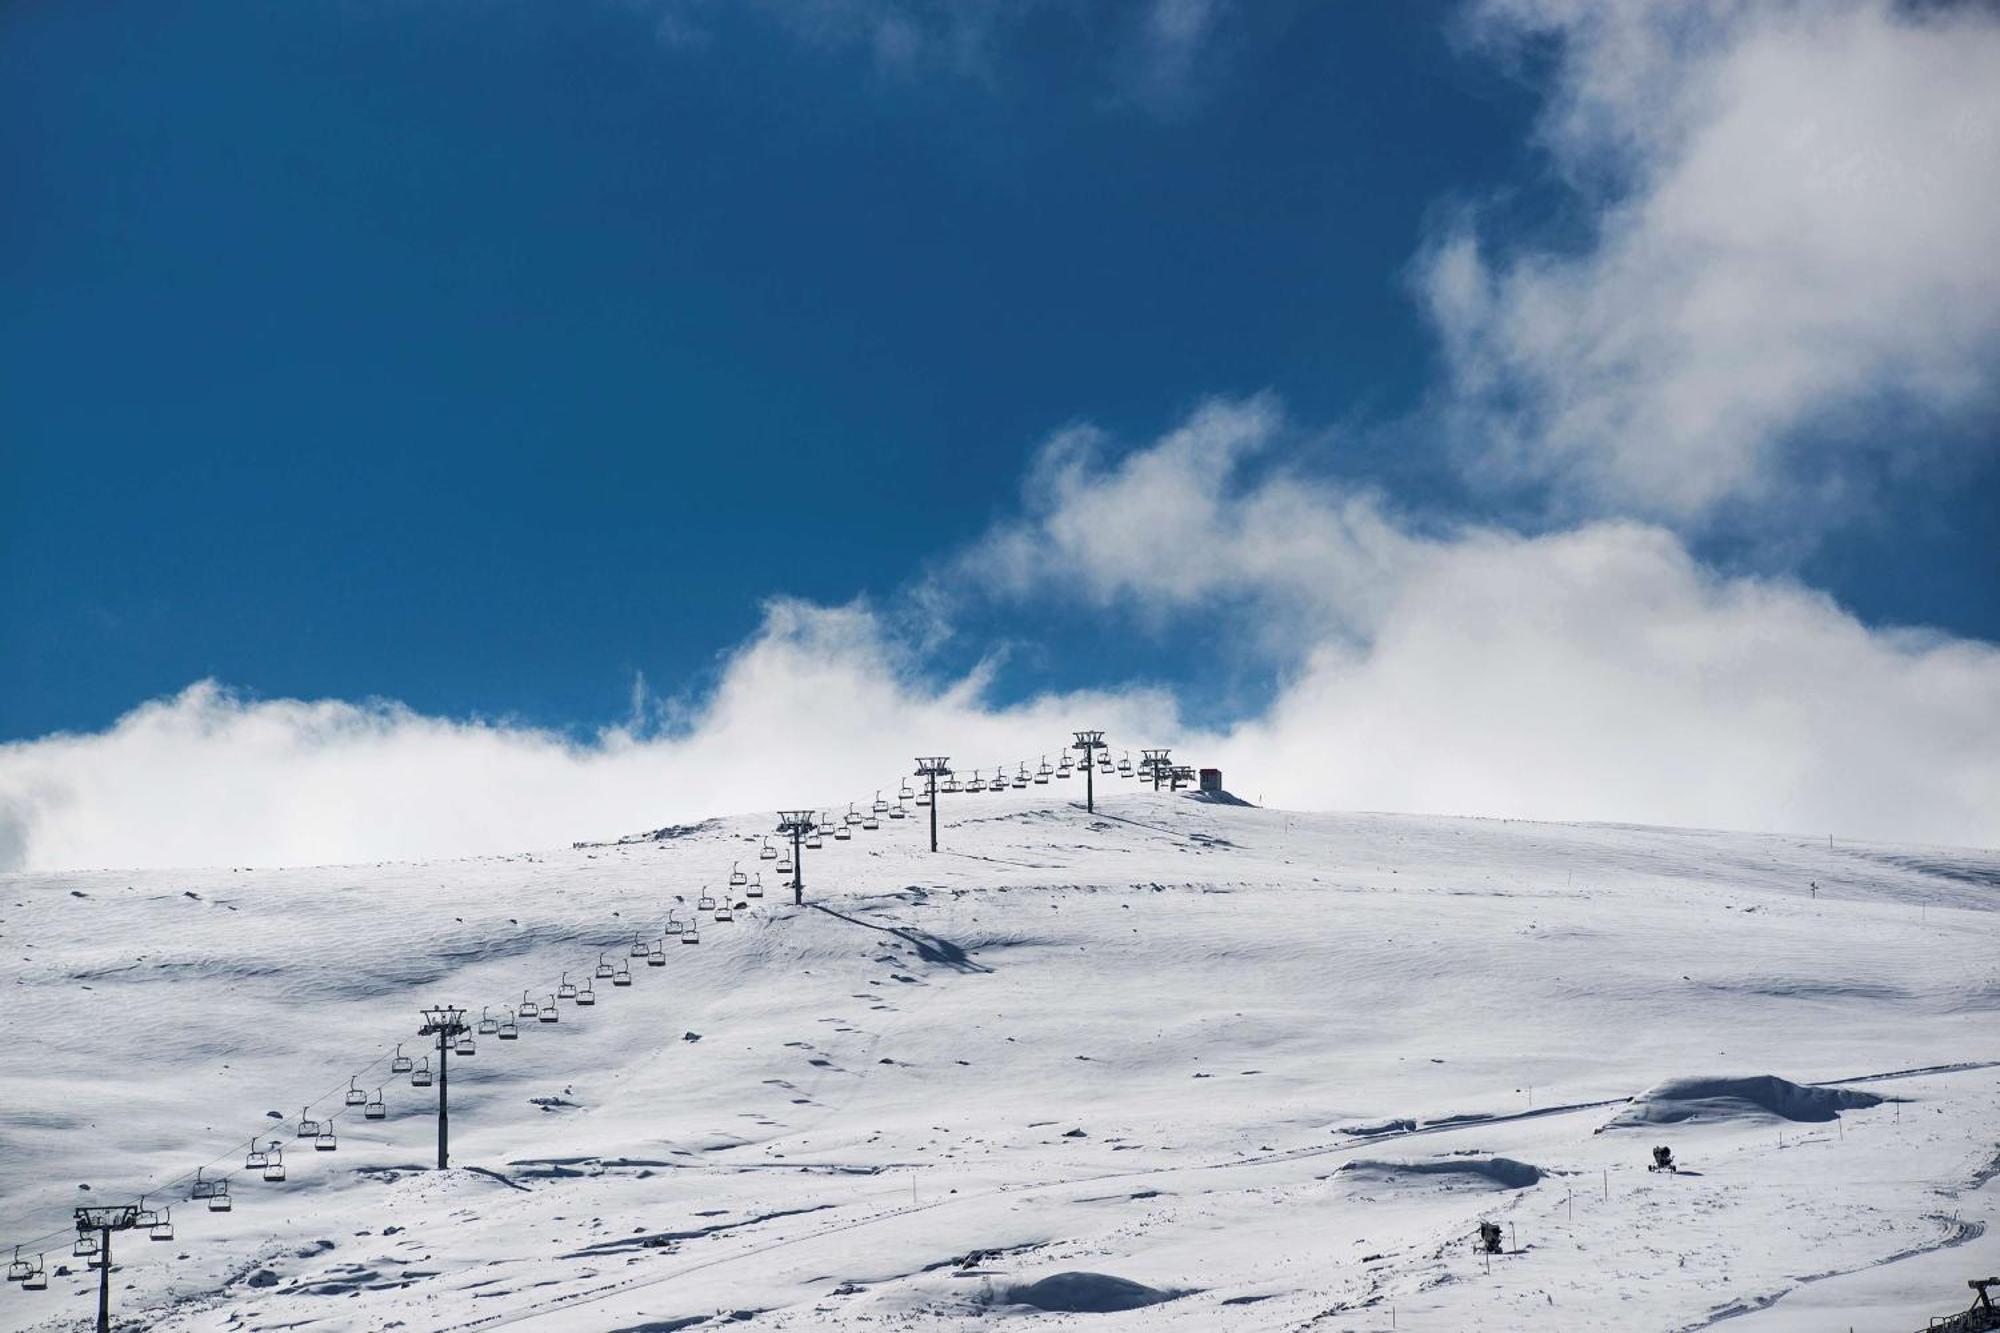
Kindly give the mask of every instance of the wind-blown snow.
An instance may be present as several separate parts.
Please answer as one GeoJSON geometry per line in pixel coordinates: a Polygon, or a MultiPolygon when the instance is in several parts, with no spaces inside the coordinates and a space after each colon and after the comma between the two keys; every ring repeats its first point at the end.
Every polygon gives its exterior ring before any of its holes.
{"type": "MultiPolygon", "coordinates": [[[[1371,1329],[1542,1329],[1687,1329],[1739,1310],[1731,1330],[1830,1327],[1821,1293],[1854,1292],[1857,1328],[1903,1332],[1962,1304],[1963,1278],[1990,1268],[2000,991],[1992,856],[1735,834],[1362,815],[1306,815],[1193,801],[1113,783],[1093,818],[1057,787],[947,800],[936,857],[907,820],[807,855],[808,906],[771,893],[649,968],[625,951],[740,861],[776,881],[756,852],[768,818],[724,818],[660,839],[474,860],[244,872],[0,876],[0,986],[14,1037],[0,1051],[0,1240],[63,1231],[72,1205],[161,1187],[204,1163],[233,1173],[234,1211],[212,1215],[178,1193],[173,1244],[120,1241],[115,1305],[152,1329],[635,1329],[742,1312],[746,1329],[983,1328],[994,1319],[1077,1321],[1108,1329],[1371,1329]],[[590,973],[599,953],[637,964],[635,983],[450,1065],[455,1170],[431,1172],[433,1095],[385,1072],[397,1040],[414,1054],[420,1004],[506,1005],[590,973]],[[1705,1118],[1597,1135],[1628,1098],[1724,1069],[1856,1088],[1898,1098],[1821,1121],[1705,1118]],[[1009,1303],[1008,1293],[1079,1272],[1179,1296],[1136,1312],[1057,1315],[1009,1303]],[[251,1133],[283,1135],[291,1178],[271,1186],[240,1170],[251,1133]],[[338,1125],[339,1150],[318,1154],[290,1134],[306,1101],[338,1125]],[[380,1123],[340,1106],[351,1073],[390,1107],[380,1123]],[[1507,1253],[1482,1261],[1468,1244],[1481,1219],[1508,1225],[1507,1253]],[[1653,1143],[1672,1144],[1682,1175],[1644,1170],[1653,1143]]],[[[0,1291],[0,1327],[71,1328],[89,1309],[80,1270],[38,1292],[0,1291]]]]}

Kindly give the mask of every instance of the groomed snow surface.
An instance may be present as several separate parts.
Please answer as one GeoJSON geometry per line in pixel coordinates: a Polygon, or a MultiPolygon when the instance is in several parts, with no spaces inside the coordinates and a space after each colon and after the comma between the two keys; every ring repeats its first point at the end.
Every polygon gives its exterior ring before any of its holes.
{"type": "MultiPolygon", "coordinates": [[[[1965,1278],[1999,1272],[2000,857],[1754,835],[1367,815],[1295,815],[1110,784],[1094,818],[1062,787],[944,799],[941,854],[927,853],[915,818],[807,854],[808,907],[774,891],[649,968],[626,949],[742,863],[776,885],[757,850],[767,817],[722,819],[660,839],[439,864],[10,876],[0,879],[7,1039],[0,1046],[0,1240],[61,1234],[76,1203],[120,1201],[208,1165],[231,1176],[234,1211],[212,1214],[174,1190],[172,1243],[120,1237],[113,1295],[126,1327],[165,1330],[669,1330],[734,1318],[741,1329],[1621,1330],[1908,1331],[1966,1304],[1965,1278]],[[419,1056],[418,1007],[439,1000],[498,1010],[588,976],[602,949],[636,979],[450,1066],[454,1170],[433,1172],[435,1093],[386,1072],[396,1041],[419,1056]],[[240,1169],[251,1136],[281,1138],[291,1170],[281,1185],[240,1169]],[[306,1102],[336,1119],[337,1152],[291,1137],[306,1102]],[[377,1123],[341,1103],[351,1075],[390,1109],[377,1123]],[[1505,1253],[1473,1252],[1480,1220],[1502,1224],[1505,1253]],[[1672,1146],[1680,1174],[1646,1171],[1655,1144],[1672,1146]]],[[[0,1291],[0,1326],[75,1329],[94,1311],[95,1280],[60,1237],[38,1243],[54,1276],[46,1292],[0,1291]]]]}

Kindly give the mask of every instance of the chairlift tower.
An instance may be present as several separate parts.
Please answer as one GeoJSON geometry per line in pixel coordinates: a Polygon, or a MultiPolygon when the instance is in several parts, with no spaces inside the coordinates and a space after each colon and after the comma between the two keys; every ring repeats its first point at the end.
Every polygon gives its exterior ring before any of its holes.
{"type": "Polygon", "coordinates": [[[930,821],[930,850],[935,853],[938,849],[938,779],[950,775],[952,771],[948,765],[948,756],[917,757],[916,776],[926,778],[930,821]]]}
{"type": "Polygon", "coordinates": [[[803,860],[804,840],[812,831],[815,826],[815,812],[810,810],[779,811],[779,823],[775,832],[791,838],[793,874],[792,884],[795,906],[803,904],[803,860]]]}
{"type": "Polygon", "coordinates": [[[1103,730],[1087,731],[1080,730],[1074,732],[1076,739],[1072,748],[1082,751],[1084,757],[1082,762],[1086,776],[1086,811],[1094,814],[1094,791],[1095,751],[1104,749],[1103,730]]]}
{"type": "Polygon", "coordinates": [[[1173,765],[1168,767],[1167,772],[1171,791],[1178,792],[1182,786],[1194,783],[1196,779],[1196,773],[1194,767],[1187,765],[1173,765]]]}
{"type": "Polygon", "coordinates": [[[110,1277],[112,1269],[112,1236],[114,1232],[131,1230],[139,1224],[139,1207],[134,1204],[111,1206],[87,1206],[75,1208],[74,1215],[80,1250],[89,1236],[94,1242],[96,1251],[92,1258],[99,1271],[98,1313],[95,1327],[98,1333],[110,1333],[110,1277]]]}
{"type": "Polygon", "coordinates": [[[1142,773],[1150,771],[1153,781],[1153,788],[1157,791],[1171,766],[1170,761],[1170,748],[1142,749],[1142,760],[1139,766],[1142,773]]]}
{"type": "Polygon", "coordinates": [[[464,1021],[465,1010],[459,1007],[436,1006],[422,1011],[425,1022],[418,1035],[436,1037],[438,1056],[436,1083],[438,1094],[437,1126],[438,1132],[437,1166],[440,1171],[448,1167],[448,1056],[457,1038],[471,1031],[464,1021]]]}

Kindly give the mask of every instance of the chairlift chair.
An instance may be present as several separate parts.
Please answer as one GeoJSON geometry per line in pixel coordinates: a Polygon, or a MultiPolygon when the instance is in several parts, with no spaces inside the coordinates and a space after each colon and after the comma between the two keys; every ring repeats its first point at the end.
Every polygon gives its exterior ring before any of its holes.
{"type": "Polygon", "coordinates": [[[641,934],[635,933],[634,941],[629,950],[629,957],[644,958],[648,952],[649,946],[641,934]]]}
{"type": "Polygon", "coordinates": [[[779,852],[771,844],[769,837],[765,836],[762,841],[759,853],[759,860],[772,860],[777,858],[779,852]]]}
{"type": "Polygon", "coordinates": [[[748,875],[740,869],[740,862],[732,862],[732,867],[728,882],[729,886],[733,888],[739,888],[748,884],[748,875]]]}
{"type": "Polygon", "coordinates": [[[898,794],[898,799],[905,802],[909,801],[914,797],[915,793],[909,781],[905,779],[901,784],[898,794]]]}
{"type": "Polygon", "coordinates": [[[986,788],[980,770],[975,769],[964,787],[964,791],[968,794],[983,793],[986,788]]]}
{"type": "Polygon", "coordinates": [[[391,1074],[402,1074],[411,1072],[415,1066],[412,1058],[403,1054],[400,1042],[396,1048],[396,1053],[391,1062],[390,1070],[391,1074]]]}
{"type": "Polygon", "coordinates": [[[857,811],[855,803],[851,803],[842,818],[842,822],[847,825],[855,825],[861,822],[862,817],[857,811]]]}
{"type": "Polygon", "coordinates": [[[774,867],[775,871],[781,876],[793,874],[793,864],[791,854],[787,851],[780,856],[774,867]]]}
{"type": "Polygon", "coordinates": [[[86,1266],[91,1269],[101,1269],[107,1267],[107,1257],[100,1251],[94,1250],[86,1259],[86,1266]]]}
{"type": "Polygon", "coordinates": [[[148,1227],[148,1238],[152,1241],[172,1241],[174,1237],[174,1229],[171,1217],[171,1209],[167,1208],[156,1213],[154,1220],[148,1227]]]}
{"type": "Polygon", "coordinates": [[[33,1270],[29,1262],[20,1257],[19,1247],[17,1244],[14,1248],[14,1256],[8,1267],[7,1280],[11,1282],[21,1282],[26,1280],[33,1270]]]}
{"type": "Polygon", "coordinates": [[[931,804],[931,798],[927,789],[916,793],[913,799],[914,805],[919,808],[928,808],[931,804]]]}
{"type": "Polygon", "coordinates": [[[1016,790],[1025,789],[1029,784],[1029,775],[1026,764],[1022,762],[1010,785],[1016,790]]]}
{"type": "Polygon", "coordinates": [[[364,1119],[369,1120],[382,1120],[386,1118],[386,1104],[383,1098],[382,1089],[378,1088],[370,1099],[364,1103],[364,1119]]]}
{"type": "Polygon", "coordinates": [[[213,1192],[216,1182],[204,1178],[204,1168],[197,1168],[196,1176],[190,1187],[190,1192],[189,1196],[191,1200],[206,1200],[213,1192]]]}
{"type": "Polygon", "coordinates": [[[1121,777],[1130,778],[1135,773],[1127,750],[1117,764],[1118,773],[1121,777]]]}
{"type": "Polygon", "coordinates": [[[338,1143],[334,1128],[333,1119],[329,1118],[323,1125],[321,1133],[315,1138],[314,1143],[315,1150],[321,1152],[337,1151],[338,1143]]]}
{"type": "Polygon", "coordinates": [[[560,1014],[555,1001],[555,996],[546,996],[540,1007],[537,1017],[539,1022],[547,1024],[552,1024],[560,1021],[560,1014]]]}
{"type": "Polygon", "coordinates": [[[703,889],[697,900],[696,911],[704,911],[713,912],[717,905],[717,901],[708,891],[707,886],[703,886],[703,889]]]}
{"type": "Polygon", "coordinates": [[[574,1003],[580,1007],[594,1006],[596,1002],[596,993],[591,983],[587,981],[579,988],[574,1003]]]}
{"type": "Polygon", "coordinates": [[[757,899],[764,896],[764,891],[761,882],[761,872],[759,872],[745,888],[745,897],[751,899],[757,899]]]}
{"type": "Polygon", "coordinates": [[[21,1289],[39,1291],[47,1289],[47,1274],[43,1256],[38,1254],[33,1262],[32,1270],[21,1279],[21,1289]]]}
{"type": "Polygon", "coordinates": [[[253,1138],[246,1153],[244,1168],[247,1171],[261,1170],[266,1163],[267,1155],[265,1151],[258,1147],[258,1141],[253,1138]]]}
{"type": "Polygon", "coordinates": [[[632,983],[632,976],[628,965],[621,961],[612,976],[612,983],[614,987],[629,987],[632,983]]]}
{"type": "Polygon", "coordinates": [[[77,1238],[72,1247],[72,1257],[86,1257],[96,1254],[99,1248],[98,1239],[94,1232],[84,1231],[79,1231],[77,1238]]]}
{"type": "Polygon", "coordinates": [[[497,1035],[499,1027],[498,1020],[491,1017],[487,1008],[482,1006],[481,1017],[477,1026],[478,1034],[490,1036],[497,1035]]]}
{"type": "Polygon", "coordinates": [[[940,785],[939,790],[946,793],[956,794],[962,789],[955,772],[946,776],[944,782],[940,785]]]}
{"type": "MultiPolygon", "coordinates": [[[[667,936],[663,935],[660,939],[651,942],[647,959],[648,966],[655,967],[662,967],[666,965],[664,946],[667,936]]],[[[676,929],[668,933],[678,936],[679,931],[676,929]]],[[[674,926],[678,927],[678,923],[674,922],[674,926]]]]}
{"type": "Polygon", "coordinates": [[[518,1040],[519,1032],[514,1010],[508,1007],[505,1011],[506,1017],[499,1023],[497,1033],[498,1039],[505,1041],[518,1040]]]}
{"type": "Polygon", "coordinates": [[[888,811],[889,818],[893,820],[902,820],[908,817],[909,812],[907,807],[901,799],[888,811]]]}
{"type": "Polygon", "coordinates": [[[415,1087],[429,1087],[434,1085],[434,1076],[428,1061],[428,1056],[425,1056],[417,1069],[411,1073],[411,1084],[415,1087]]]}
{"type": "Polygon", "coordinates": [[[471,1032],[464,1032],[459,1034],[453,1047],[453,1053],[463,1057],[470,1057],[476,1055],[477,1051],[475,1039],[471,1032]]]}
{"type": "MultiPolygon", "coordinates": [[[[821,849],[823,845],[822,838],[819,826],[815,825],[806,835],[804,845],[806,849],[815,850],[821,849]]],[[[789,860],[785,864],[789,872],[789,860]]]]}
{"type": "Polygon", "coordinates": [[[522,1020],[531,1020],[539,1018],[539,1005],[531,999],[528,992],[524,990],[521,1004],[517,1007],[517,1015],[522,1020]]]}
{"type": "Polygon", "coordinates": [[[865,831],[876,831],[880,829],[880,822],[876,814],[872,810],[864,816],[860,827],[865,831]]]}
{"type": "Polygon", "coordinates": [[[135,1207],[133,1214],[133,1227],[146,1228],[151,1227],[158,1219],[160,1210],[147,1205],[145,1196],[141,1195],[135,1207]]]}
{"type": "Polygon", "coordinates": [[[733,911],[731,903],[725,898],[719,902],[715,910],[713,919],[720,923],[733,922],[733,911]]]}
{"type": "Polygon", "coordinates": [[[344,1104],[348,1106],[363,1105],[366,1100],[366,1092],[358,1088],[355,1078],[351,1076],[349,1089],[344,1093],[344,1104]]]}
{"type": "Polygon", "coordinates": [[[566,971],[562,974],[557,993],[557,999],[573,999],[577,992],[576,984],[569,982],[566,971]]]}
{"type": "Polygon", "coordinates": [[[700,940],[697,918],[691,918],[680,935],[681,944],[694,945],[699,944],[700,940]]]}
{"type": "Polygon", "coordinates": [[[880,789],[877,789],[874,801],[872,803],[872,810],[877,814],[885,813],[889,807],[888,801],[882,797],[880,789]]]}
{"type": "Polygon", "coordinates": [[[272,1140],[266,1154],[267,1159],[263,1169],[262,1179],[272,1183],[283,1182],[286,1178],[286,1168],[282,1154],[282,1145],[276,1140],[272,1140]]]}
{"type": "MultiPolygon", "coordinates": [[[[302,1139],[314,1137],[319,1133],[319,1122],[315,1119],[308,1116],[309,1107],[302,1107],[301,1117],[297,1124],[297,1131],[295,1137],[302,1139]]],[[[207,1197],[204,1195],[199,1195],[195,1197],[207,1197]]]]}
{"type": "Polygon", "coordinates": [[[1062,780],[1069,778],[1073,770],[1073,763],[1066,752],[1060,759],[1055,775],[1057,779],[1062,780]]]}
{"type": "Polygon", "coordinates": [[[836,841],[848,841],[852,839],[852,833],[851,826],[843,822],[835,827],[834,836],[836,841]]]}
{"type": "Polygon", "coordinates": [[[213,1213],[230,1212],[233,1208],[233,1199],[229,1191],[229,1183],[226,1178],[214,1182],[216,1187],[213,1193],[208,1196],[207,1205],[208,1211],[213,1213]]]}
{"type": "Polygon", "coordinates": [[[595,979],[608,979],[615,975],[615,970],[604,953],[601,952],[593,974],[595,979]]]}

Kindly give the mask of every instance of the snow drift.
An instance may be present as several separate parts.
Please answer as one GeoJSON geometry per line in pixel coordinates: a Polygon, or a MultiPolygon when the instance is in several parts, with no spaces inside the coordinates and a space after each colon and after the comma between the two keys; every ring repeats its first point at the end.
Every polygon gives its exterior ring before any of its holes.
{"type": "Polygon", "coordinates": [[[1884,1099],[1871,1093],[1842,1088],[1801,1085],[1773,1075],[1743,1077],[1692,1076],[1666,1080],[1644,1091],[1607,1123],[1607,1128],[1703,1121],[1774,1119],[1814,1123],[1833,1121],[1841,1110],[1873,1107],[1884,1099]]]}
{"type": "Polygon", "coordinates": [[[1505,1157],[1479,1158],[1454,1158],[1416,1160],[1358,1159],[1343,1164],[1337,1173],[1345,1181],[1377,1183],[1390,1186],[1434,1182],[1450,1187],[1468,1186],[1478,1188],[1523,1189],[1537,1184],[1543,1176],[1541,1170],[1533,1165],[1505,1157]]]}

